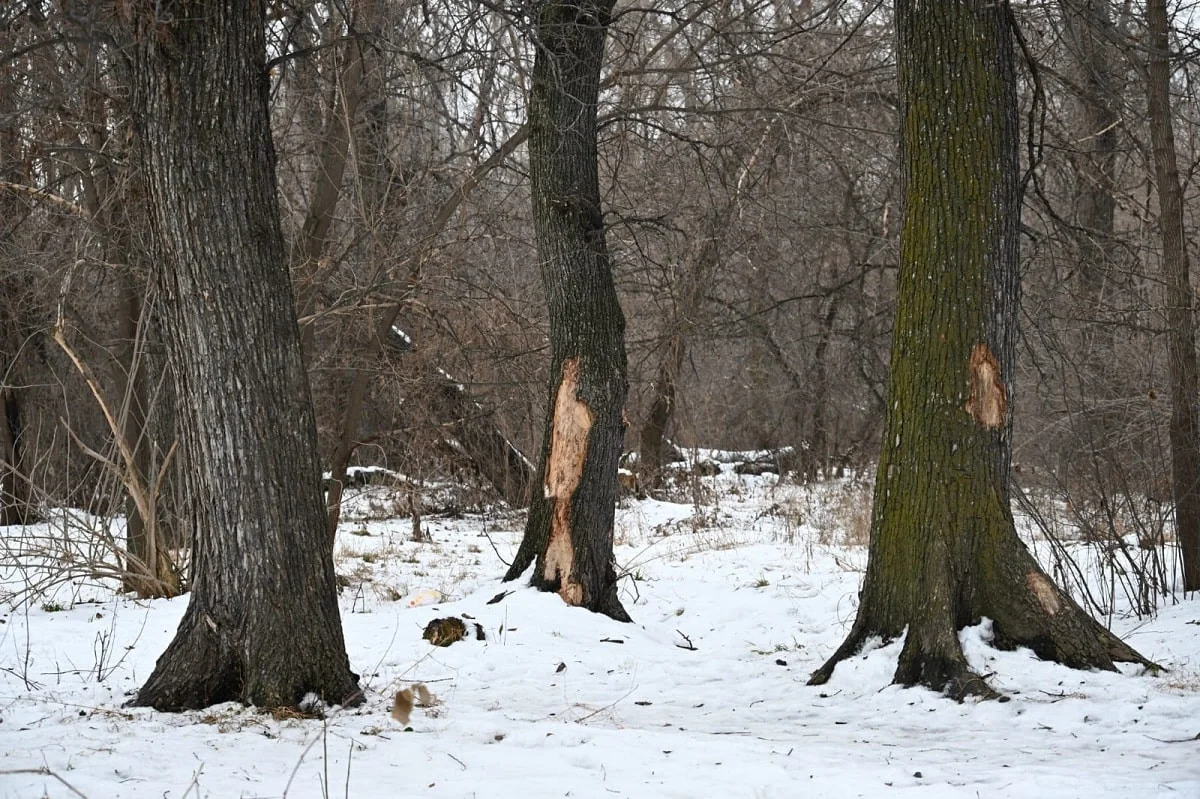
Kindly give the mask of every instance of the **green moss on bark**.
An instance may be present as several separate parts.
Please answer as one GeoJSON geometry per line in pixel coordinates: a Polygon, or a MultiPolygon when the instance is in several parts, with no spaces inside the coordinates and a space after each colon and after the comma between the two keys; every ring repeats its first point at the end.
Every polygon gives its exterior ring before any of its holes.
{"type": "Polygon", "coordinates": [[[1112,636],[1055,589],[1054,603],[1046,603],[1041,580],[1049,583],[1017,537],[1009,506],[1007,472],[1009,460],[1007,407],[1013,363],[1018,295],[1017,240],[1020,209],[1014,57],[1008,6],[974,0],[933,3],[898,0],[896,7],[903,121],[901,146],[905,205],[901,237],[901,265],[884,436],[875,489],[870,555],[858,616],[846,641],[810,681],[818,685],[828,680],[838,662],[856,652],[869,637],[894,638],[908,630],[894,681],[944,690],[954,696],[997,696],[966,664],[956,631],[986,616],[994,620],[997,639],[1008,645],[1036,645],[1039,652],[1076,667],[1112,668],[1112,660],[1148,662],[1112,636]]]}

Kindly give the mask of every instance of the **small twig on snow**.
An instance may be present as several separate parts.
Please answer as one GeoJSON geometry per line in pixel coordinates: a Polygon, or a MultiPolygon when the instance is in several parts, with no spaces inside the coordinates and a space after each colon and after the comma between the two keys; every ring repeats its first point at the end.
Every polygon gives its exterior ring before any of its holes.
{"type": "Polygon", "coordinates": [[[688,636],[677,629],[676,631],[684,640],[686,644],[675,643],[676,647],[679,648],[690,651],[698,651],[697,647],[693,643],[689,636],[688,636]]]}

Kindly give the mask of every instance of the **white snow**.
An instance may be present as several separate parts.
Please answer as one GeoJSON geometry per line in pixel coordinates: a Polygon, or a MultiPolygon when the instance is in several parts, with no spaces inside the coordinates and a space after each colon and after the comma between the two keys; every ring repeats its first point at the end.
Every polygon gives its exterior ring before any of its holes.
{"type": "MultiPolygon", "coordinates": [[[[172,637],[188,598],[144,603],[114,596],[112,584],[65,584],[55,594],[21,605],[11,596],[0,612],[0,797],[522,797],[1099,797],[1200,797],[1200,607],[1194,599],[1165,607],[1150,621],[1116,616],[1113,626],[1144,654],[1171,669],[1165,674],[1079,672],[988,646],[989,622],[962,632],[966,655],[1013,701],[957,704],[932,692],[889,685],[901,643],[882,645],[839,666],[829,684],[815,689],[804,682],[841,641],[853,616],[865,553],[849,519],[871,496],[865,489],[835,483],[808,489],[776,484],[776,476],[738,477],[727,470],[694,489],[695,505],[648,500],[621,505],[616,535],[623,600],[636,623],[622,624],[565,606],[557,596],[498,581],[519,541],[522,517],[511,512],[422,521],[433,543],[413,542],[411,520],[364,517],[346,522],[337,548],[338,568],[352,583],[340,596],[348,650],[368,694],[362,708],[329,710],[326,720],[282,718],[231,704],[177,715],[123,707],[172,637]],[[426,622],[453,613],[481,623],[488,637],[437,649],[420,637],[426,622]],[[388,716],[395,691],[421,681],[438,697],[436,706],[415,709],[407,732],[388,716]],[[441,604],[408,606],[419,592],[441,592],[441,604]]],[[[5,592],[24,586],[8,556],[0,565],[5,592]]]]}

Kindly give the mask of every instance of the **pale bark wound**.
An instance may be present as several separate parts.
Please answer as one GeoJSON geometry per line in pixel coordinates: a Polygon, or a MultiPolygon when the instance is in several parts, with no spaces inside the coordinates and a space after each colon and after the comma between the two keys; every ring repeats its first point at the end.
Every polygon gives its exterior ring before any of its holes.
{"type": "Polygon", "coordinates": [[[1003,426],[1006,412],[1006,396],[998,361],[986,344],[981,342],[975,345],[971,353],[969,363],[969,395],[965,409],[979,425],[991,429],[997,429],[1003,426]]]}
{"type": "Polygon", "coordinates": [[[586,457],[588,436],[593,423],[593,412],[578,396],[580,364],[579,358],[570,358],[564,362],[560,384],[556,396],[552,421],[550,450],[547,462],[545,489],[545,497],[553,500],[553,509],[543,575],[546,580],[558,579],[561,587],[559,593],[568,604],[577,605],[583,601],[583,587],[571,579],[573,563],[573,548],[570,524],[570,500],[579,483],[586,457]]]}
{"type": "Polygon", "coordinates": [[[1054,616],[1060,611],[1061,607],[1058,591],[1046,576],[1037,571],[1029,571],[1026,575],[1026,584],[1028,588],[1035,596],[1042,607],[1049,616],[1054,616]]]}

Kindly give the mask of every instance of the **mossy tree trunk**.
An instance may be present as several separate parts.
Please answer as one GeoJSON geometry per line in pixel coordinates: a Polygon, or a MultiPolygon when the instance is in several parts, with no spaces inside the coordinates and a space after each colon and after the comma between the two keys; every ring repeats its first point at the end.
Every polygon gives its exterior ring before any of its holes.
{"type": "Polygon", "coordinates": [[[516,579],[533,563],[532,586],[558,593],[568,603],[624,620],[630,620],[617,596],[612,547],[618,468],[625,430],[623,411],[628,388],[623,315],[613,283],[600,203],[597,157],[597,106],[605,37],[614,0],[543,0],[536,5],[536,56],[529,104],[531,189],[534,222],[549,313],[552,363],[548,415],[539,468],[542,486],[534,492],[524,539],[505,579],[516,579]]]}
{"type": "Polygon", "coordinates": [[[1200,591],[1200,379],[1198,375],[1195,334],[1194,290],[1191,283],[1184,225],[1183,193],[1178,170],[1170,101],[1170,23],[1165,0],[1149,0],[1146,9],[1150,37],[1147,69],[1148,110],[1159,212],[1159,225],[1163,243],[1162,270],[1166,293],[1171,416],[1169,430],[1176,535],[1182,551],[1184,586],[1185,591],[1200,591]]]}
{"type": "Polygon", "coordinates": [[[975,0],[933,3],[899,0],[896,5],[902,114],[902,162],[905,210],[901,238],[901,265],[884,436],[875,490],[869,559],[857,618],[845,642],[811,680],[812,685],[827,682],[836,664],[857,652],[869,637],[896,638],[907,632],[894,681],[904,685],[921,684],[956,696],[996,694],[966,663],[956,632],[986,616],[993,620],[997,647],[1029,646],[1040,656],[1074,667],[1112,669],[1114,661],[1148,662],[1088,616],[1045,575],[1016,535],[1007,490],[1009,410],[1018,295],[1017,242],[1020,207],[1016,86],[1010,12],[1006,4],[975,0]]]}
{"type": "Polygon", "coordinates": [[[157,252],[150,269],[162,298],[160,317],[179,402],[178,420],[189,496],[186,517],[192,540],[192,593],[178,632],[132,703],[170,711],[234,700],[267,707],[293,705],[310,693],[339,704],[358,701],[361,696],[345,650],[325,524],[313,407],[303,363],[276,196],[275,161],[268,119],[264,3],[236,0],[126,5],[135,102],[135,121],[151,202],[151,228],[157,252]]]}

